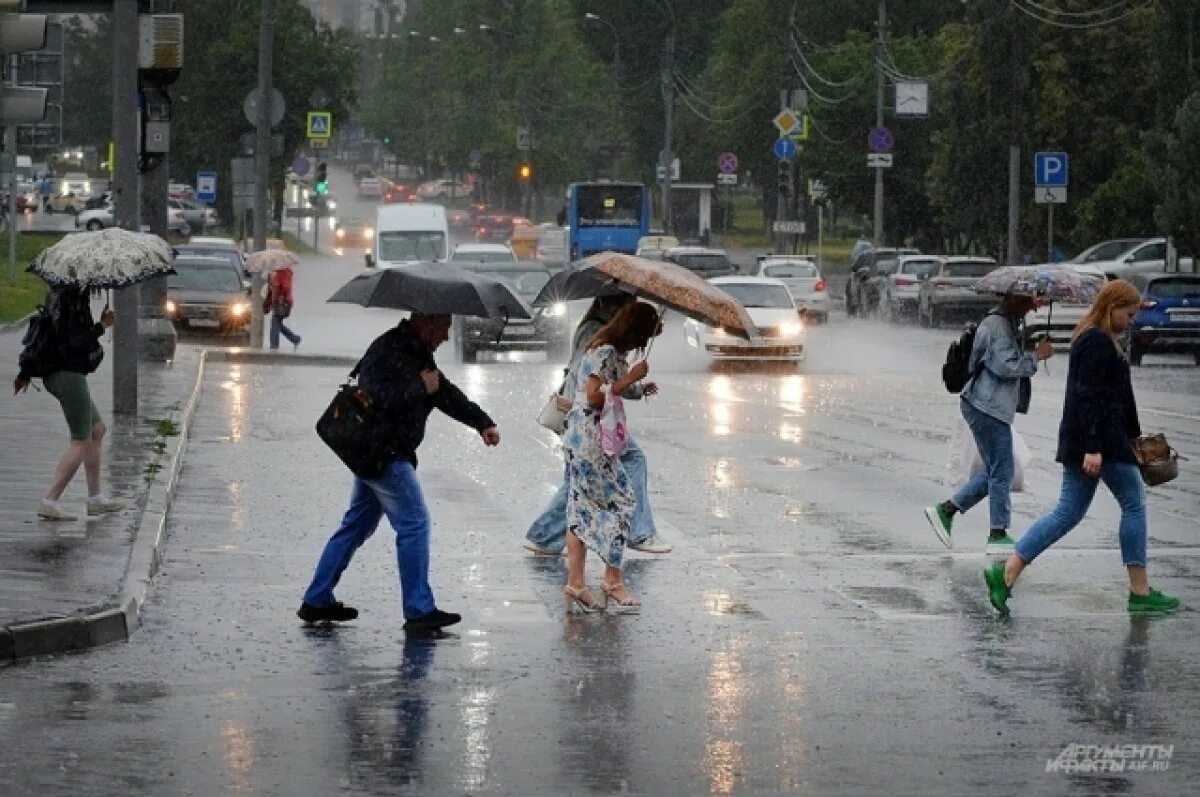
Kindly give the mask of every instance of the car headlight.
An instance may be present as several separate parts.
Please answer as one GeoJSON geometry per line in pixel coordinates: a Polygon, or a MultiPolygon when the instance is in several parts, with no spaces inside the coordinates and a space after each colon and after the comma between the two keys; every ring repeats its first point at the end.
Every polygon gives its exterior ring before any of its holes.
{"type": "Polygon", "coordinates": [[[230,313],[235,316],[244,316],[250,309],[249,304],[245,302],[236,302],[230,306],[230,313]]]}
{"type": "Polygon", "coordinates": [[[728,335],[728,334],[723,327],[718,326],[711,328],[711,334],[719,337],[728,335]]]}
{"type": "Polygon", "coordinates": [[[91,187],[90,182],[86,181],[83,184],[83,193],[87,194],[91,194],[91,187]]]}
{"type": "Polygon", "coordinates": [[[374,238],[374,230],[368,227],[364,229],[363,233],[363,237],[369,240],[374,238]]]}
{"type": "Polygon", "coordinates": [[[327,203],[327,207],[331,210],[336,209],[337,205],[336,201],[330,200],[327,203]]]}
{"type": "Polygon", "coordinates": [[[175,302],[171,300],[166,300],[164,304],[164,311],[168,314],[174,314],[178,308],[175,302]]]}
{"type": "Polygon", "coordinates": [[[338,228],[335,233],[336,237],[340,239],[345,237],[345,230],[341,228],[338,228]]]}
{"type": "Polygon", "coordinates": [[[550,317],[562,317],[566,315],[568,310],[566,302],[556,302],[549,306],[547,313],[550,317]]]}
{"type": "Polygon", "coordinates": [[[801,335],[804,328],[802,323],[798,322],[789,322],[781,325],[779,329],[782,336],[787,337],[795,337],[801,335]]]}

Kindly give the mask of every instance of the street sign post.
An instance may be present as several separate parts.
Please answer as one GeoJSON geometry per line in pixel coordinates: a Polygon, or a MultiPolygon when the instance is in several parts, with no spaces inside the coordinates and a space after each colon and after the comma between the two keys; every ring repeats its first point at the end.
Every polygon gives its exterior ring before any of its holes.
{"type": "MultiPolygon", "coordinates": [[[[271,96],[270,121],[271,128],[277,126],[285,115],[286,103],[283,94],[277,89],[272,89],[271,96]]],[[[258,89],[252,89],[245,97],[243,103],[244,114],[251,125],[257,126],[258,89]]]]}
{"type": "Polygon", "coordinates": [[[797,145],[792,139],[784,137],[777,139],[773,147],[773,151],[776,157],[780,160],[790,160],[795,157],[797,150],[797,145]]]}
{"type": "MultiPolygon", "coordinates": [[[[671,166],[671,180],[678,181],[681,176],[681,160],[677,157],[672,159],[671,166]]],[[[656,178],[658,182],[663,182],[666,178],[666,168],[660,164],[656,168],[656,178]]]]}
{"type": "Polygon", "coordinates": [[[292,168],[294,173],[299,176],[302,177],[306,176],[310,170],[311,166],[310,161],[303,156],[297,156],[293,162],[292,168]]]}
{"type": "Polygon", "coordinates": [[[792,133],[801,123],[801,119],[799,115],[790,108],[783,108],[772,120],[779,131],[780,135],[785,137],[792,133]]]}
{"type": "Polygon", "coordinates": [[[787,134],[787,137],[796,142],[804,142],[809,140],[811,128],[811,117],[808,113],[804,113],[799,116],[799,121],[797,125],[791,132],[787,134]]]}
{"type": "Polygon", "coordinates": [[[531,131],[527,128],[523,127],[518,129],[517,134],[517,148],[524,151],[531,151],[533,145],[531,131]]]}
{"type": "Polygon", "coordinates": [[[1047,187],[1037,187],[1035,190],[1035,202],[1038,204],[1065,204],[1067,200],[1067,188],[1047,187]]]}
{"type": "Polygon", "coordinates": [[[1054,206],[1066,202],[1066,189],[1069,184],[1069,155],[1065,152],[1055,152],[1046,151],[1035,153],[1034,163],[1035,199],[1037,203],[1047,205],[1047,261],[1052,263],[1054,254],[1054,206]]]}
{"type": "Polygon", "coordinates": [[[868,153],[867,158],[867,164],[868,168],[891,168],[893,165],[893,155],[889,153],[868,153]]]}
{"type": "Polygon", "coordinates": [[[333,125],[332,124],[332,113],[328,111],[309,111],[307,114],[306,134],[309,139],[316,140],[323,140],[328,141],[332,136],[333,125]]]}
{"type": "Polygon", "coordinates": [[[196,194],[196,198],[201,202],[210,204],[216,201],[217,195],[217,173],[213,171],[202,171],[197,173],[196,194]]]}
{"type": "Polygon", "coordinates": [[[716,184],[721,185],[736,186],[738,183],[738,175],[734,173],[718,173],[716,179],[716,184]]]}
{"type": "Polygon", "coordinates": [[[773,232],[787,234],[791,234],[802,235],[806,233],[806,224],[802,221],[775,220],[772,226],[773,232]]]}
{"type": "Polygon", "coordinates": [[[722,174],[736,174],[739,167],[739,160],[736,154],[732,152],[724,152],[719,155],[717,161],[718,172],[722,174]]]}
{"type": "Polygon", "coordinates": [[[891,131],[885,127],[876,127],[871,130],[868,136],[868,144],[871,152],[876,153],[889,153],[894,149],[895,140],[891,131]]]}

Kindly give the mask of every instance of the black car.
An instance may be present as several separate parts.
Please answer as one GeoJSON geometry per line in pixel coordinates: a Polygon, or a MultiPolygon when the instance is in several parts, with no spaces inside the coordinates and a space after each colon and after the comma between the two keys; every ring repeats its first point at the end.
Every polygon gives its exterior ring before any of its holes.
{"type": "Polygon", "coordinates": [[[194,257],[223,259],[244,278],[250,278],[251,274],[245,269],[244,259],[239,251],[221,244],[189,243],[174,246],[178,257],[194,257]]]}
{"type": "MultiPolygon", "coordinates": [[[[507,324],[501,319],[491,319],[468,316],[456,316],[453,335],[454,345],[464,363],[476,362],[478,351],[545,351],[550,361],[564,361],[569,353],[571,332],[566,304],[562,303],[534,309],[532,320],[510,319],[507,324]]],[[[552,271],[540,261],[518,261],[506,263],[481,263],[459,262],[455,264],[472,271],[502,281],[527,303],[531,303],[551,277],[552,271]]]]}
{"type": "Polygon", "coordinates": [[[917,248],[881,248],[862,251],[851,265],[849,277],[846,284],[845,303],[848,316],[865,315],[878,312],[886,281],[891,272],[896,268],[899,256],[922,254],[917,248]]]}
{"type": "Polygon", "coordinates": [[[245,286],[239,268],[223,257],[185,255],[176,257],[173,264],[175,272],[168,277],[167,299],[164,304],[164,313],[180,333],[187,331],[205,332],[235,339],[244,346],[250,342],[249,326],[251,318],[250,289],[245,286]]]}
{"type": "Polygon", "coordinates": [[[475,220],[475,236],[478,243],[506,243],[511,239],[513,231],[513,217],[509,215],[494,214],[479,214],[475,220]]]}

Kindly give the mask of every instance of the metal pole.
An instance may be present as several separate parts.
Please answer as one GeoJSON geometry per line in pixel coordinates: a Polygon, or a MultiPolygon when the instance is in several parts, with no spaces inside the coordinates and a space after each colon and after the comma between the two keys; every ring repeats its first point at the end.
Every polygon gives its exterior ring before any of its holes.
{"type": "MultiPolygon", "coordinates": [[[[876,128],[882,128],[884,121],[884,103],[885,81],[882,65],[886,24],[886,13],[885,0],[880,0],[878,8],[877,39],[875,48],[877,81],[876,102],[876,128]]],[[[883,238],[884,188],[883,181],[884,168],[876,167],[874,201],[874,219],[873,242],[876,247],[882,246],[883,238]]]]}
{"type": "Polygon", "coordinates": [[[673,156],[672,151],[674,94],[673,82],[675,39],[675,23],[673,19],[666,45],[666,53],[663,77],[663,92],[665,111],[665,139],[663,155],[664,178],[662,190],[663,210],[662,217],[664,234],[670,234],[672,230],[672,209],[671,205],[673,156]]]}
{"type": "MultiPolygon", "coordinates": [[[[116,157],[113,191],[115,226],[132,231],[138,230],[138,199],[137,170],[138,138],[136,100],[137,90],[138,0],[114,0],[113,13],[114,51],[113,98],[113,129],[116,157]]],[[[136,415],[138,394],[138,316],[139,292],[136,286],[115,290],[115,311],[116,319],[113,334],[113,414],[136,415]]]]}
{"type": "Polygon", "coordinates": [[[817,246],[817,257],[818,271],[823,270],[823,203],[818,203],[818,223],[817,246]]]}
{"type": "MultiPolygon", "coordinates": [[[[261,11],[257,91],[258,97],[256,127],[254,225],[254,251],[266,250],[267,234],[271,147],[271,100],[273,92],[272,69],[272,52],[274,36],[274,0],[261,0],[261,11]]],[[[261,305],[263,282],[262,274],[256,271],[252,278],[252,295],[251,348],[262,348],[264,320],[261,305]]]]}
{"type": "MultiPolygon", "coordinates": [[[[167,277],[161,276],[138,284],[140,303],[138,324],[139,358],[144,361],[165,362],[173,360],[177,343],[177,336],[173,324],[164,316],[164,306],[167,296],[167,277]]],[[[168,156],[163,154],[159,156],[148,155],[141,175],[140,206],[142,224],[154,234],[166,238],[168,234],[169,197],[168,192],[168,156]]],[[[165,92],[157,86],[146,86],[141,93],[147,119],[154,121],[169,121],[169,103],[165,92]]]]}
{"type": "Polygon", "coordinates": [[[1053,262],[1054,240],[1053,234],[1054,222],[1054,203],[1047,203],[1048,215],[1048,231],[1047,262],[1053,262]]]}
{"type": "Polygon", "coordinates": [[[13,159],[13,168],[10,174],[9,187],[9,199],[7,211],[8,219],[8,249],[10,280],[10,284],[16,285],[17,273],[16,261],[18,228],[16,210],[17,177],[15,164],[16,142],[16,128],[13,124],[4,128],[4,149],[13,159]]]}
{"type": "MultiPolygon", "coordinates": [[[[619,123],[621,114],[620,95],[620,39],[615,26],[607,23],[613,29],[614,41],[614,58],[612,67],[616,105],[615,113],[619,123]]],[[[620,133],[613,140],[612,167],[612,181],[620,180],[621,146],[620,133]]]]}
{"type": "MultiPolygon", "coordinates": [[[[780,179],[780,173],[787,173],[790,180],[790,161],[780,159],[777,164],[777,191],[775,217],[776,221],[788,221],[788,199],[784,181],[780,179]]],[[[783,253],[787,243],[787,234],[781,231],[773,232],[773,249],[778,252],[783,253]]],[[[785,89],[780,89],[780,106],[781,110],[787,109],[789,102],[789,91],[785,89]]]]}
{"type": "Polygon", "coordinates": [[[1016,265],[1019,258],[1018,226],[1019,216],[1020,147],[1014,144],[1009,148],[1009,180],[1008,213],[1007,246],[1008,256],[1007,261],[1009,265],[1016,265]]]}

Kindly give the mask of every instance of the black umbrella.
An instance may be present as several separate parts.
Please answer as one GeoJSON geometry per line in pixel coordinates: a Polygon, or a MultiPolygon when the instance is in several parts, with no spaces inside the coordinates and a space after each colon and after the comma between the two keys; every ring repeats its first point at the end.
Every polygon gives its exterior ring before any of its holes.
{"type": "Polygon", "coordinates": [[[447,263],[427,262],[380,270],[357,276],[339,289],[326,301],[357,304],[366,307],[382,307],[404,310],[429,315],[467,315],[498,319],[529,319],[533,316],[526,304],[503,282],[447,263]]]}

